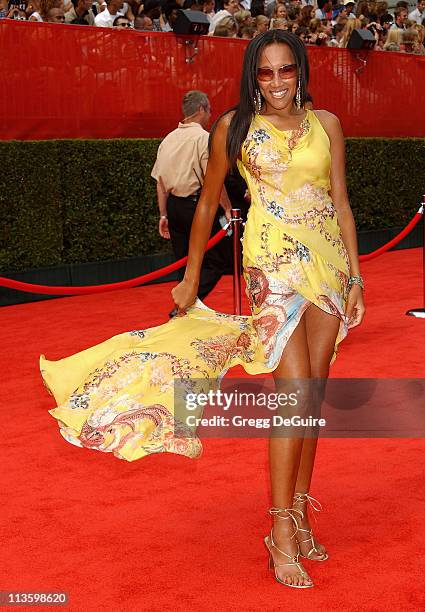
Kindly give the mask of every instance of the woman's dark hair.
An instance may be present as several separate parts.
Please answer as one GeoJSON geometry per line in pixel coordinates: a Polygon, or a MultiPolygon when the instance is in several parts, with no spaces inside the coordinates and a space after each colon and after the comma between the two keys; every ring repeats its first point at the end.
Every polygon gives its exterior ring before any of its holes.
{"type": "Polygon", "coordinates": [[[254,101],[259,91],[257,80],[257,72],[260,56],[264,48],[275,43],[288,45],[293,54],[297,69],[298,78],[300,83],[301,105],[305,104],[307,95],[309,78],[309,68],[306,49],[303,42],[293,33],[282,30],[270,30],[251,39],[247,47],[244,57],[241,77],[240,96],[239,104],[220,116],[212,127],[210,141],[214,133],[218,121],[229,112],[235,111],[229,125],[227,136],[226,152],[232,168],[239,155],[242,144],[246,137],[251,122],[256,110],[254,101]]]}

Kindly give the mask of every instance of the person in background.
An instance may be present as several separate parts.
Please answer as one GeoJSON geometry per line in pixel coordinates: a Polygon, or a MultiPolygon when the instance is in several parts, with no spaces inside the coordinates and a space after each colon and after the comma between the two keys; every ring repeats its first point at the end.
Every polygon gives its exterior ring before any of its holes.
{"type": "MultiPolygon", "coordinates": [[[[177,128],[167,135],[159,146],[156,161],[151,174],[157,182],[157,193],[160,217],[158,229],[161,236],[166,239],[171,239],[174,254],[177,260],[187,255],[189,246],[189,239],[192,222],[203,183],[209,155],[208,148],[209,133],[205,129],[209,124],[211,112],[208,96],[201,91],[193,90],[184,95],[182,106],[184,118],[177,128]]],[[[217,245],[206,253],[202,269],[198,295],[201,300],[207,296],[221,277],[224,269],[220,245],[217,245]]],[[[220,198],[220,203],[228,218],[230,218],[231,205],[224,188],[220,198]]],[[[219,213],[217,213],[212,230],[213,235],[220,230],[219,213]]],[[[183,278],[184,269],[179,271],[180,278],[183,278]]],[[[177,313],[175,309],[170,314],[170,318],[177,313]]]]}
{"type": "Polygon", "coordinates": [[[252,17],[254,18],[260,15],[265,15],[265,11],[264,0],[252,0],[250,9],[252,17]]]}
{"type": "Polygon", "coordinates": [[[287,19],[288,15],[288,13],[285,5],[280,3],[275,3],[271,16],[273,18],[287,19]]]}
{"type": "Polygon", "coordinates": [[[132,24],[128,19],[127,17],[120,15],[118,15],[114,20],[112,26],[115,29],[125,29],[132,28],[132,24]]]}
{"type": "Polygon", "coordinates": [[[347,17],[350,19],[355,19],[356,17],[356,15],[354,11],[355,3],[353,0],[345,0],[344,3],[347,13],[347,17]]]}
{"type": "Polygon", "coordinates": [[[383,47],[383,51],[400,51],[400,47],[402,40],[402,30],[398,28],[390,28],[387,33],[386,41],[383,47]]]}
{"type": "Polygon", "coordinates": [[[394,14],[394,22],[392,26],[391,25],[391,29],[398,29],[402,30],[406,29],[406,27],[405,23],[407,19],[408,13],[407,8],[401,7],[399,7],[395,9],[394,14]]]}
{"type": "Polygon", "coordinates": [[[161,2],[158,0],[148,0],[144,3],[144,7],[143,11],[145,15],[149,17],[152,21],[152,31],[162,31],[160,22],[161,10],[161,2]]]}
{"type": "Polygon", "coordinates": [[[264,15],[258,15],[255,19],[255,27],[257,34],[260,34],[265,32],[269,29],[269,25],[270,21],[269,18],[264,15]]]}
{"type": "Polygon", "coordinates": [[[361,23],[359,19],[355,19],[349,18],[346,23],[342,32],[341,38],[341,42],[340,47],[342,48],[346,48],[348,44],[348,40],[349,40],[354,29],[358,29],[361,27],[361,23]]]}
{"type": "Polygon", "coordinates": [[[229,24],[226,20],[230,18],[223,18],[216,26],[212,35],[212,36],[216,37],[227,38],[233,38],[237,37],[237,33],[232,23],[229,28],[229,24]]]}
{"type": "Polygon", "coordinates": [[[318,8],[316,9],[315,14],[315,18],[320,20],[327,19],[332,19],[332,1],[330,0],[318,0],[317,3],[318,8]]]}
{"type": "Polygon", "coordinates": [[[344,29],[344,24],[340,23],[336,23],[333,27],[333,34],[331,40],[328,41],[328,46],[340,47],[344,29]]]}
{"type": "Polygon", "coordinates": [[[388,4],[389,3],[384,0],[379,0],[376,4],[376,21],[380,21],[381,17],[386,14],[388,13],[388,4]]]}
{"type": "Polygon", "coordinates": [[[152,19],[143,13],[142,13],[138,15],[137,15],[134,22],[134,29],[139,32],[143,32],[152,31],[153,29],[153,24],[152,19]]]}
{"type": "Polygon", "coordinates": [[[218,22],[214,30],[213,36],[225,37],[229,37],[233,38],[237,37],[238,33],[238,26],[236,21],[234,17],[230,16],[226,16],[218,22]]]}
{"type": "Polygon", "coordinates": [[[167,2],[163,8],[160,17],[160,25],[163,32],[169,32],[173,31],[173,26],[178,16],[178,11],[180,10],[180,6],[175,2],[167,2]]]}
{"type": "Polygon", "coordinates": [[[409,2],[406,0],[398,0],[396,5],[395,8],[395,9],[400,8],[404,8],[408,11],[409,6],[409,2]]]}
{"type": "Polygon", "coordinates": [[[213,0],[199,0],[202,7],[202,11],[207,17],[211,25],[211,22],[215,14],[215,1],[213,0]]]}
{"type": "Polygon", "coordinates": [[[303,26],[299,26],[295,31],[295,35],[306,44],[310,44],[311,40],[308,35],[309,35],[309,31],[307,27],[303,26]]]}
{"type": "Polygon", "coordinates": [[[381,25],[386,34],[393,24],[393,17],[390,13],[386,13],[380,17],[379,22],[381,25]]]}
{"type": "Polygon", "coordinates": [[[8,17],[7,16],[9,11],[8,10],[8,4],[7,0],[0,0],[0,19],[8,17]]]}
{"type": "Polygon", "coordinates": [[[92,9],[92,0],[72,0],[72,7],[69,11],[65,13],[65,23],[72,23],[78,20],[78,24],[84,22],[89,25],[93,26],[95,23],[95,16],[92,9]]]}
{"type": "Polygon", "coordinates": [[[421,25],[423,20],[425,17],[425,0],[418,0],[417,3],[416,9],[411,12],[410,12],[408,16],[409,20],[414,21],[419,25],[421,25]]]}
{"type": "Polygon", "coordinates": [[[356,14],[357,18],[361,18],[361,17],[365,18],[370,19],[370,15],[369,2],[366,0],[361,0],[357,5],[356,10],[356,14]]]}
{"type": "Polygon", "coordinates": [[[400,47],[400,51],[405,53],[423,55],[425,51],[424,47],[420,44],[419,39],[419,34],[417,30],[413,27],[407,29],[402,32],[402,41],[400,47]]]}
{"type": "Polygon", "coordinates": [[[102,12],[96,15],[95,20],[95,25],[98,27],[112,27],[115,19],[118,15],[124,16],[123,8],[124,6],[123,0],[106,0],[106,6],[102,12]]]}
{"type": "Polygon", "coordinates": [[[242,10],[235,13],[234,17],[238,26],[238,30],[239,32],[241,28],[245,27],[249,27],[253,25],[253,20],[251,16],[251,14],[249,10],[242,10]]]}
{"type": "Polygon", "coordinates": [[[311,20],[313,18],[314,10],[313,6],[309,5],[306,5],[301,8],[299,23],[300,26],[303,26],[308,27],[311,20]]]}
{"type": "Polygon", "coordinates": [[[25,0],[9,0],[7,7],[7,11],[5,17],[9,19],[18,20],[27,20],[26,9],[26,4],[25,0]]]}
{"type": "Polygon", "coordinates": [[[278,18],[272,18],[270,22],[269,30],[274,29],[288,30],[288,22],[286,19],[278,18]]]}
{"type": "Polygon", "coordinates": [[[337,10],[333,12],[333,16],[332,25],[335,26],[336,24],[340,24],[345,25],[346,22],[348,18],[347,13],[347,8],[344,6],[340,6],[337,10]]]}
{"type": "Polygon", "coordinates": [[[295,30],[300,25],[301,15],[301,10],[300,6],[293,5],[288,8],[288,21],[293,23],[293,26],[295,30]]]}
{"type": "Polygon", "coordinates": [[[38,11],[34,11],[30,16],[28,20],[31,21],[36,21],[40,22],[47,21],[47,17],[50,9],[55,8],[59,8],[63,9],[63,0],[38,0],[38,11]]]}
{"type": "Polygon", "coordinates": [[[65,16],[63,8],[59,8],[55,7],[49,10],[44,21],[50,23],[57,23],[61,24],[65,23],[65,16]]]}
{"type": "Polygon", "coordinates": [[[247,40],[251,40],[255,36],[256,32],[255,28],[252,26],[248,26],[250,27],[244,26],[246,27],[243,27],[239,30],[238,35],[241,39],[247,40]]]}
{"type": "Polygon", "coordinates": [[[210,23],[209,33],[213,33],[217,24],[225,17],[229,16],[233,17],[235,13],[239,11],[239,6],[237,0],[224,0],[223,9],[218,11],[211,20],[210,23]]]}

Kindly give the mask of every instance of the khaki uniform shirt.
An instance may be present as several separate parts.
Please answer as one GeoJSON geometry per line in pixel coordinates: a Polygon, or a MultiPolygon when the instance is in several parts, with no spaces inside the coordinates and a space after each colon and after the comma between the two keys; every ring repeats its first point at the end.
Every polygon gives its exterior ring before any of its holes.
{"type": "Polygon", "coordinates": [[[202,187],[208,160],[208,142],[209,134],[200,124],[194,122],[186,124],[179,123],[178,128],[167,135],[159,146],[156,162],[152,170],[151,176],[160,183],[165,191],[179,197],[186,197],[199,191],[202,187]]]}

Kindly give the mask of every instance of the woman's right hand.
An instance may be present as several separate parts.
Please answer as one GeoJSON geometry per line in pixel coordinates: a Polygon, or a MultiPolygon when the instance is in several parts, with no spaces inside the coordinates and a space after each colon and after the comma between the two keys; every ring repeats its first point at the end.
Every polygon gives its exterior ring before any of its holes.
{"type": "Polygon", "coordinates": [[[180,311],[184,311],[194,303],[197,297],[198,283],[197,283],[184,279],[177,286],[172,289],[172,297],[176,306],[180,311]]]}

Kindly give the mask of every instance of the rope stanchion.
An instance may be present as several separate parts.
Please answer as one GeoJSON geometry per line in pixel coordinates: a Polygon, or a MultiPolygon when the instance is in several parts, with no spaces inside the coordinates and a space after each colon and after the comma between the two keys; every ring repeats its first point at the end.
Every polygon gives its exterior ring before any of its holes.
{"type": "MultiPolygon", "coordinates": [[[[160,278],[184,266],[187,261],[187,256],[163,268],[132,279],[115,283],[90,286],[50,286],[27,283],[10,279],[4,277],[0,277],[0,286],[28,293],[69,296],[74,295],[84,295],[133,288],[137,286],[160,278]]],[[[215,246],[226,235],[230,222],[229,222],[210,239],[206,246],[206,251],[215,246]]]]}
{"type": "MultiPolygon", "coordinates": [[[[425,318],[425,220],[424,218],[423,229],[423,307],[411,309],[406,312],[406,315],[411,316],[418,318],[425,318]]],[[[421,208],[422,210],[422,216],[424,215],[425,207],[425,195],[423,195],[421,208]]]]}
{"type": "Polygon", "coordinates": [[[242,315],[241,302],[241,258],[240,229],[242,220],[241,215],[241,210],[232,208],[231,211],[231,219],[233,234],[233,256],[234,260],[233,275],[233,289],[234,311],[236,315],[242,315]]]}
{"type": "Polygon", "coordinates": [[[374,251],[370,253],[359,256],[359,261],[362,262],[368,261],[384,253],[397,244],[406,236],[410,233],[410,232],[417,224],[423,216],[423,211],[424,207],[422,204],[418,211],[405,228],[396,236],[387,243],[382,246],[374,251]]]}

